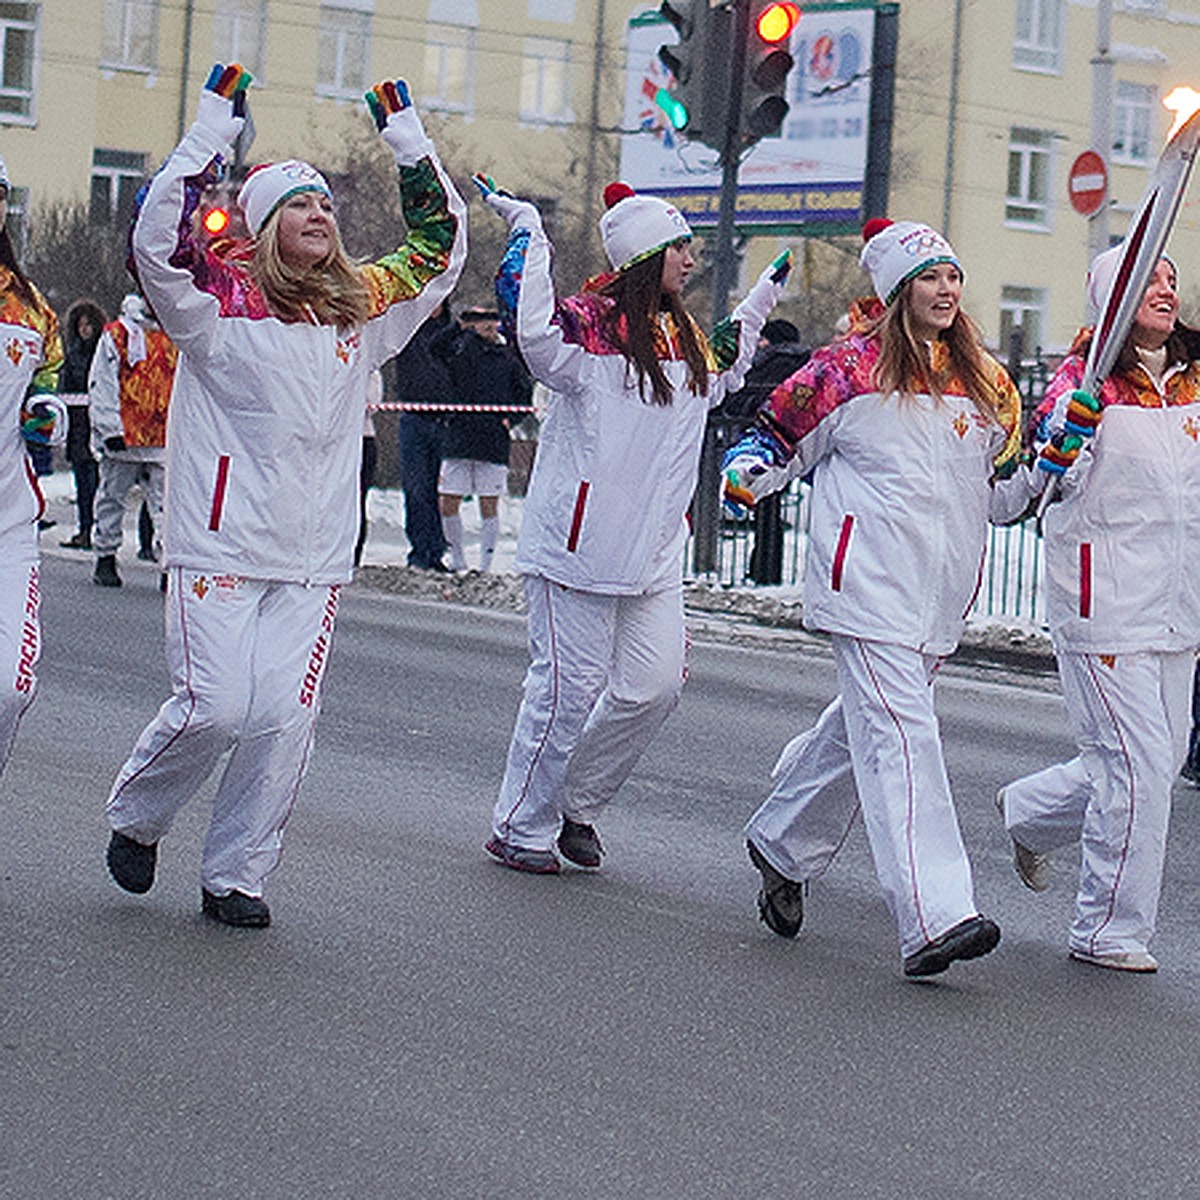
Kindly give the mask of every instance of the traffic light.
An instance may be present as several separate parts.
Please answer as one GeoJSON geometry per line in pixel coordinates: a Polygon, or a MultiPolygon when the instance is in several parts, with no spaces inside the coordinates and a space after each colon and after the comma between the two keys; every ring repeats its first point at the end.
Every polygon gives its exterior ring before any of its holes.
{"type": "Polygon", "coordinates": [[[207,209],[202,219],[202,223],[206,233],[214,239],[224,234],[228,228],[230,221],[229,211],[221,206],[214,206],[207,209]]]}
{"type": "Polygon", "coordinates": [[[675,130],[686,133],[689,140],[702,143],[720,151],[722,143],[729,70],[720,70],[722,63],[728,64],[728,34],[731,18],[730,10],[710,7],[709,0],[663,0],[658,11],[677,30],[677,44],[659,46],[657,58],[670,73],[673,86],[656,89],[652,98],[675,130]]]}
{"type": "Polygon", "coordinates": [[[743,87],[741,133],[744,146],[779,132],[790,107],[785,97],[787,78],[794,64],[789,48],[792,33],[801,17],[798,4],[773,0],[750,0],[749,38],[743,87]]]}

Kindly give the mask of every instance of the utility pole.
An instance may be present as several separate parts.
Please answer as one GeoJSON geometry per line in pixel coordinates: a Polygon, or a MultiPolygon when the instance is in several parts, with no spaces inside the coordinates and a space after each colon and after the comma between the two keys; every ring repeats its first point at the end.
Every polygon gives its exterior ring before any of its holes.
{"type": "MultiPolygon", "coordinates": [[[[1097,0],[1096,53],[1092,60],[1091,138],[1093,150],[1109,165],[1112,149],[1113,60],[1110,53],[1112,0],[1097,0]]],[[[1089,219],[1088,230],[1088,263],[1109,246],[1109,202],[1107,196],[1105,201],[1089,219]]]]}
{"type": "Polygon", "coordinates": [[[735,282],[737,259],[733,246],[733,237],[738,195],[738,179],[740,163],[742,107],[750,18],[749,0],[733,0],[734,33],[729,62],[730,72],[724,131],[720,153],[722,176],[716,237],[712,320],[716,323],[728,314],[730,293],[735,282]]]}

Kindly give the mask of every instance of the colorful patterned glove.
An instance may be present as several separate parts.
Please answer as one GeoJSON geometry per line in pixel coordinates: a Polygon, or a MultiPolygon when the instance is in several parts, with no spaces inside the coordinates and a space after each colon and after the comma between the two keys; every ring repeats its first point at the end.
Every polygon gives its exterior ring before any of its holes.
{"type": "Polygon", "coordinates": [[[384,81],[375,85],[364,97],[379,133],[391,150],[398,165],[414,166],[422,159],[434,154],[434,145],[427,135],[413,105],[408,87],[403,79],[384,81]]]}
{"type": "Polygon", "coordinates": [[[493,178],[477,171],[472,177],[485,203],[507,222],[510,232],[520,229],[537,230],[541,228],[541,218],[538,209],[531,202],[517,199],[507,192],[497,188],[493,178]]]}
{"type": "Polygon", "coordinates": [[[1037,460],[1037,468],[1056,476],[1062,476],[1075,462],[1084,443],[1083,439],[1078,434],[1065,432],[1054,436],[1042,449],[1037,460]]]}
{"type": "Polygon", "coordinates": [[[63,406],[56,400],[41,398],[29,401],[21,410],[20,415],[22,437],[32,446],[45,446],[60,445],[65,442],[66,426],[66,415],[63,406]]]}
{"type": "Polygon", "coordinates": [[[758,500],[780,487],[779,472],[784,466],[787,458],[777,439],[766,429],[760,427],[751,430],[725,452],[722,462],[722,502],[728,514],[739,520],[745,519],[758,500]]]}
{"type": "Polygon", "coordinates": [[[195,124],[217,136],[227,146],[235,142],[245,123],[246,91],[253,77],[237,63],[226,66],[218,63],[213,66],[200,97],[195,124]]]}
{"type": "Polygon", "coordinates": [[[1074,390],[1067,405],[1064,424],[1064,432],[1082,437],[1089,437],[1093,436],[1099,424],[1102,414],[1102,406],[1098,398],[1083,390],[1074,390]]]}

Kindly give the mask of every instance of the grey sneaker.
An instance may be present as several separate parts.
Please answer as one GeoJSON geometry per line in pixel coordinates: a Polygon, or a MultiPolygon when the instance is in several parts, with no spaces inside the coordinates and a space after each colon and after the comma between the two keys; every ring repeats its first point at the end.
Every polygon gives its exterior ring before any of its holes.
{"type": "Polygon", "coordinates": [[[202,912],[205,917],[230,926],[246,928],[264,928],[270,926],[271,918],[269,907],[263,899],[235,890],[220,896],[202,888],[202,912]]]}
{"type": "MultiPolygon", "coordinates": [[[[1014,869],[1025,886],[1036,893],[1046,891],[1050,883],[1051,860],[1050,854],[1039,854],[1025,847],[1012,837],[1014,869]]],[[[997,793],[995,802],[1002,821],[1005,821],[1004,789],[1002,787],[997,793]]]]}
{"type": "Polygon", "coordinates": [[[485,850],[507,867],[521,872],[540,874],[557,874],[561,869],[558,858],[550,851],[513,846],[492,835],[485,845],[485,850]]]}
{"type": "Polygon", "coordinates": [[[592,825],[574,821],[564,816],[562,828],[557,840],[558,849],[564,857],[574,864],[585,868],[595,868],[600,866],[604,851],[597,833],[592,825]]]}
{"type": "Polygon", "coordinates": [[[906,958],[902,967],[906,977],[923,977],[943,973],[954,961],[974,959],[990,953],[1000,941],[1001,933],[997,925],[980,914],[959,923],[906,958]]]}
{"type": "Polygon", "coordinates": [[[803,919],[803,883],[790,880],[777,871],[765,858],[754,844],[748,840],[746,844],[750,860],[762,876],[763,883],[757,901],[760,918],[770,929],[782,937],[793,938],[799,933],[803,919]]]}
{"type": "Polygon", "coordinates": [[[1155,973],[1158,969],[1158,962],[1148,951],[1093,953],[1071,948],[1068,955],[1073,960],[1095,966],[1134,973],[1155,973]]]}

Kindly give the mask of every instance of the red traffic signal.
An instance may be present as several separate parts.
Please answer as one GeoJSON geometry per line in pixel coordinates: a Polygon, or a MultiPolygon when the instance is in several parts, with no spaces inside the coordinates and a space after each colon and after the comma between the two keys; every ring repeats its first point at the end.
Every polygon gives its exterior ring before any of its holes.
{"type": "Polygon", "coordinates": [[[203,227],[208,235],[213,238],[220,236],[226,232],[230,223],[230,216],[228,210],[219,206],[214,206],[205,213],[202,220],[203,227]]]}
{"type": "Polygon", "coordinates": [[[756,18],[755,31],[760,39],[770,44],[781,42],[789,38],[801,16],[800,8],[795,3],[771,3],[756,18]]]}

